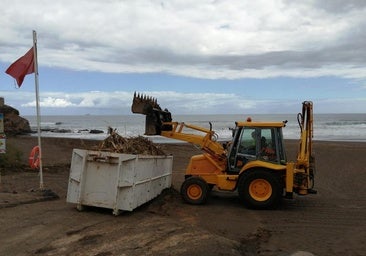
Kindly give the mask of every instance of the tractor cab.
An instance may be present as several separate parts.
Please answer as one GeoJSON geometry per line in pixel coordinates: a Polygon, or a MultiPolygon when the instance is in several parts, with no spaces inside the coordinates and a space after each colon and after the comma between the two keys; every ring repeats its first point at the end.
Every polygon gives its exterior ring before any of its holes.
{"type": "Polygon", "coordinates": [[[273,163],[274,164],[284,165],[287,163],[283,140],[282,129],[285,126],[286,122],[253,122],[249,119],[245,122],[236,122],[236,127],[233,133],[233,139],[228,152],[228,168],[229,172],[239,173],[248,162],[256,160],[273,163]]]}

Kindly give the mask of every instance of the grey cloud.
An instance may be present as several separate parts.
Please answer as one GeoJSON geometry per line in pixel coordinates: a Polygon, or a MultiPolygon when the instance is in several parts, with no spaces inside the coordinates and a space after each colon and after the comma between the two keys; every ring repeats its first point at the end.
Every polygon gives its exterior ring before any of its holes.
{"type": "MultiPolygon", "coordinates": [[[[38,7],[28,6],[32,11],[26,21],[37,20],[35,27],[39,29],[39,53],[41,65],[48,65],[105,72],[167,72],[186,76],[219,78],[260,77],[269,75],[276,76],[285,76],[312,70],[307,75],[346,75],[351,76],[355,74],[353,67],[361,67],[366,65],[366,36],[365,23],[362,12],[366,7],[366,1],[355,1],[324,0],[304,2],[285,1],[280,4],[268,5],[260,2],[246,5],[256,8],[250,16],[240,0],[224,6],[204,3],[199,4],[187,3],[183,13],[181,3],[164,4],[164,12],[160,12],[160,3],[148,2],[143,10],[128,2],[110,1],[107,7],[97,1],[68,2],[70,4],[45,5],[44,12],[50,13],[56,9],[58,13],[54,15],[36,15],[38,7]],[[210,10],[215,14],[213,18],[201,10],[210,10]],[[257,21],[268,18],[264,25],[257,21]],[[161,22],[168,19],[171,23],[161,22]],[[298,18],[298,13],[305,14],[298,18]],[[225,9],[220,13],[219,8],[225,9]]],[[[0,53],[3,61],[11,61],[30,45],[30,23],[17,25],[7,16],[0,16],[0,21],[13,26],[0,28],[3,35],[0,44],[4,52],[0,53]]],[[[9,9],[9,13],[14,16],[22,2],[17,2],[18,6],[9,9]]],[[[357,77],[366,76],[358,71],[357,77]]]]}
{"type": "MultiPolygon", "coordinates": [[[[108,60],[113,62],[133,65],[144,64],[158,65],[191,66],[205,66],[213,68],[223,68],[231,70],[256,69],[264,69],[268,67],[273,67],[290,69],[295,68],[320,68],[324,66],[336,64],[341,65],[360,65],[365,64],[366,56],[365,45],[359,45],[356,41],[351,44],[345,44],[327,48],[310,51],[279,51],[267,52],[262,54],[242,55],[195,55],[181,54],[169,50],[157,49],[136,49],[132,51],[125,50],[109,56],[108,60]]],[[[97,58],[93,59],[97,61],[103,59],[97,58]]]]}
{"type": "Polygon", "coordinates": [[[348,1],[342,0],[320,0],[314,2],[314,6],[318,8],[320,8],[328,12],[333,13],[342,13],[349,12],[355,10],[359,10],[365,8],[366,8],[366,1],[362,0],[346,0],[348,1]]]}

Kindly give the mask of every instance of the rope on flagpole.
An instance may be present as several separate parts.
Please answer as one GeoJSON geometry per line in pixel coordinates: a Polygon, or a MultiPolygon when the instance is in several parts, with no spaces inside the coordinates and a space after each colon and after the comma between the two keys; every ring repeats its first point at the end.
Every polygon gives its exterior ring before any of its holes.
{"type": "Polygon", "coordinates": [[[42,154],[41,139],[40,118],[39,94],[39,86],[38,71],[37,42],[37,35],[35,30],[33,30],[33,34],[34,64],[35,81],[36,101],[37,121],[38,145],[39,149],[39,167],[40,185],[40,189],[42,189],[42,191],[44,187],[43,180],[43,175],[42,154]]]}
{"type": "Polygon", "coordinates": [[[15,89],[20,89],[20,86],[17,85],[16,79],[13,78],[13,84],[15,89]]]}

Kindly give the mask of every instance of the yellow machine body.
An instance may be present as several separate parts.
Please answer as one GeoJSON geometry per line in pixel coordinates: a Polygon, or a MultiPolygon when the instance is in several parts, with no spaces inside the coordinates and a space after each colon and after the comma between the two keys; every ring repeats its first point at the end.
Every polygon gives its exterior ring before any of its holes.
{"type": "Polygon", "coordinates": [[[204,154],[192,156],[188,164],[185,175],[185,181],[182,185],[181,194],[188,203],[197,204],[204,203],[207,199],[207,195],[212,186],[220,190],[229,191],[238,190],[240,199],[250,207],[263,209],[275,207],[283,195],[291,199],[294,193],[304,195],[317,192],[313,189],[314,181],[314,157],[312,153],[313,121],[313,107],[312,102],[308,101],[303,102],[302,112],[298,114],[298,120],[300,131],[299,147],[296,162],[287,162],[281,128],[285,127],[287,121],[281,122],[255,122],[250,119],[236,122],[232,140],[225,144],[218,142],[215,132],[209,129],[181,122],[172,122],[171,115],[168,110],[162,110],[155,99],[135,94],[131,111],[146,115],[146,135],[158,135],[191,143],[201,148],[204,154]]]}

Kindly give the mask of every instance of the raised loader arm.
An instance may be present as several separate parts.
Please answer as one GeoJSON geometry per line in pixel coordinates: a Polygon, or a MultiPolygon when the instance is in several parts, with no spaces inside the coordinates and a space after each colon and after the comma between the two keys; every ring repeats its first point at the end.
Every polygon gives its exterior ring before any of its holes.
{"type": "Polygon", "coordinates": [[[214,131],[202,127],[186,124],[184,123],[172,122],[171,113],[166,109],[162,110],[156,99],[142,94],[137,94],[135,92],[131,108],[132,112],[142,114],[146,116],[145,129],[145,135],[160,135],[165,137],[188,142],[199,146],[201,149],[217,159],[222,160],[226,159],[226,152],[222,145],[216,141],[216,135],[214,131]],[[187,133],[182,130],[190,129],[200,133],[200,134],[187,133]]]}

